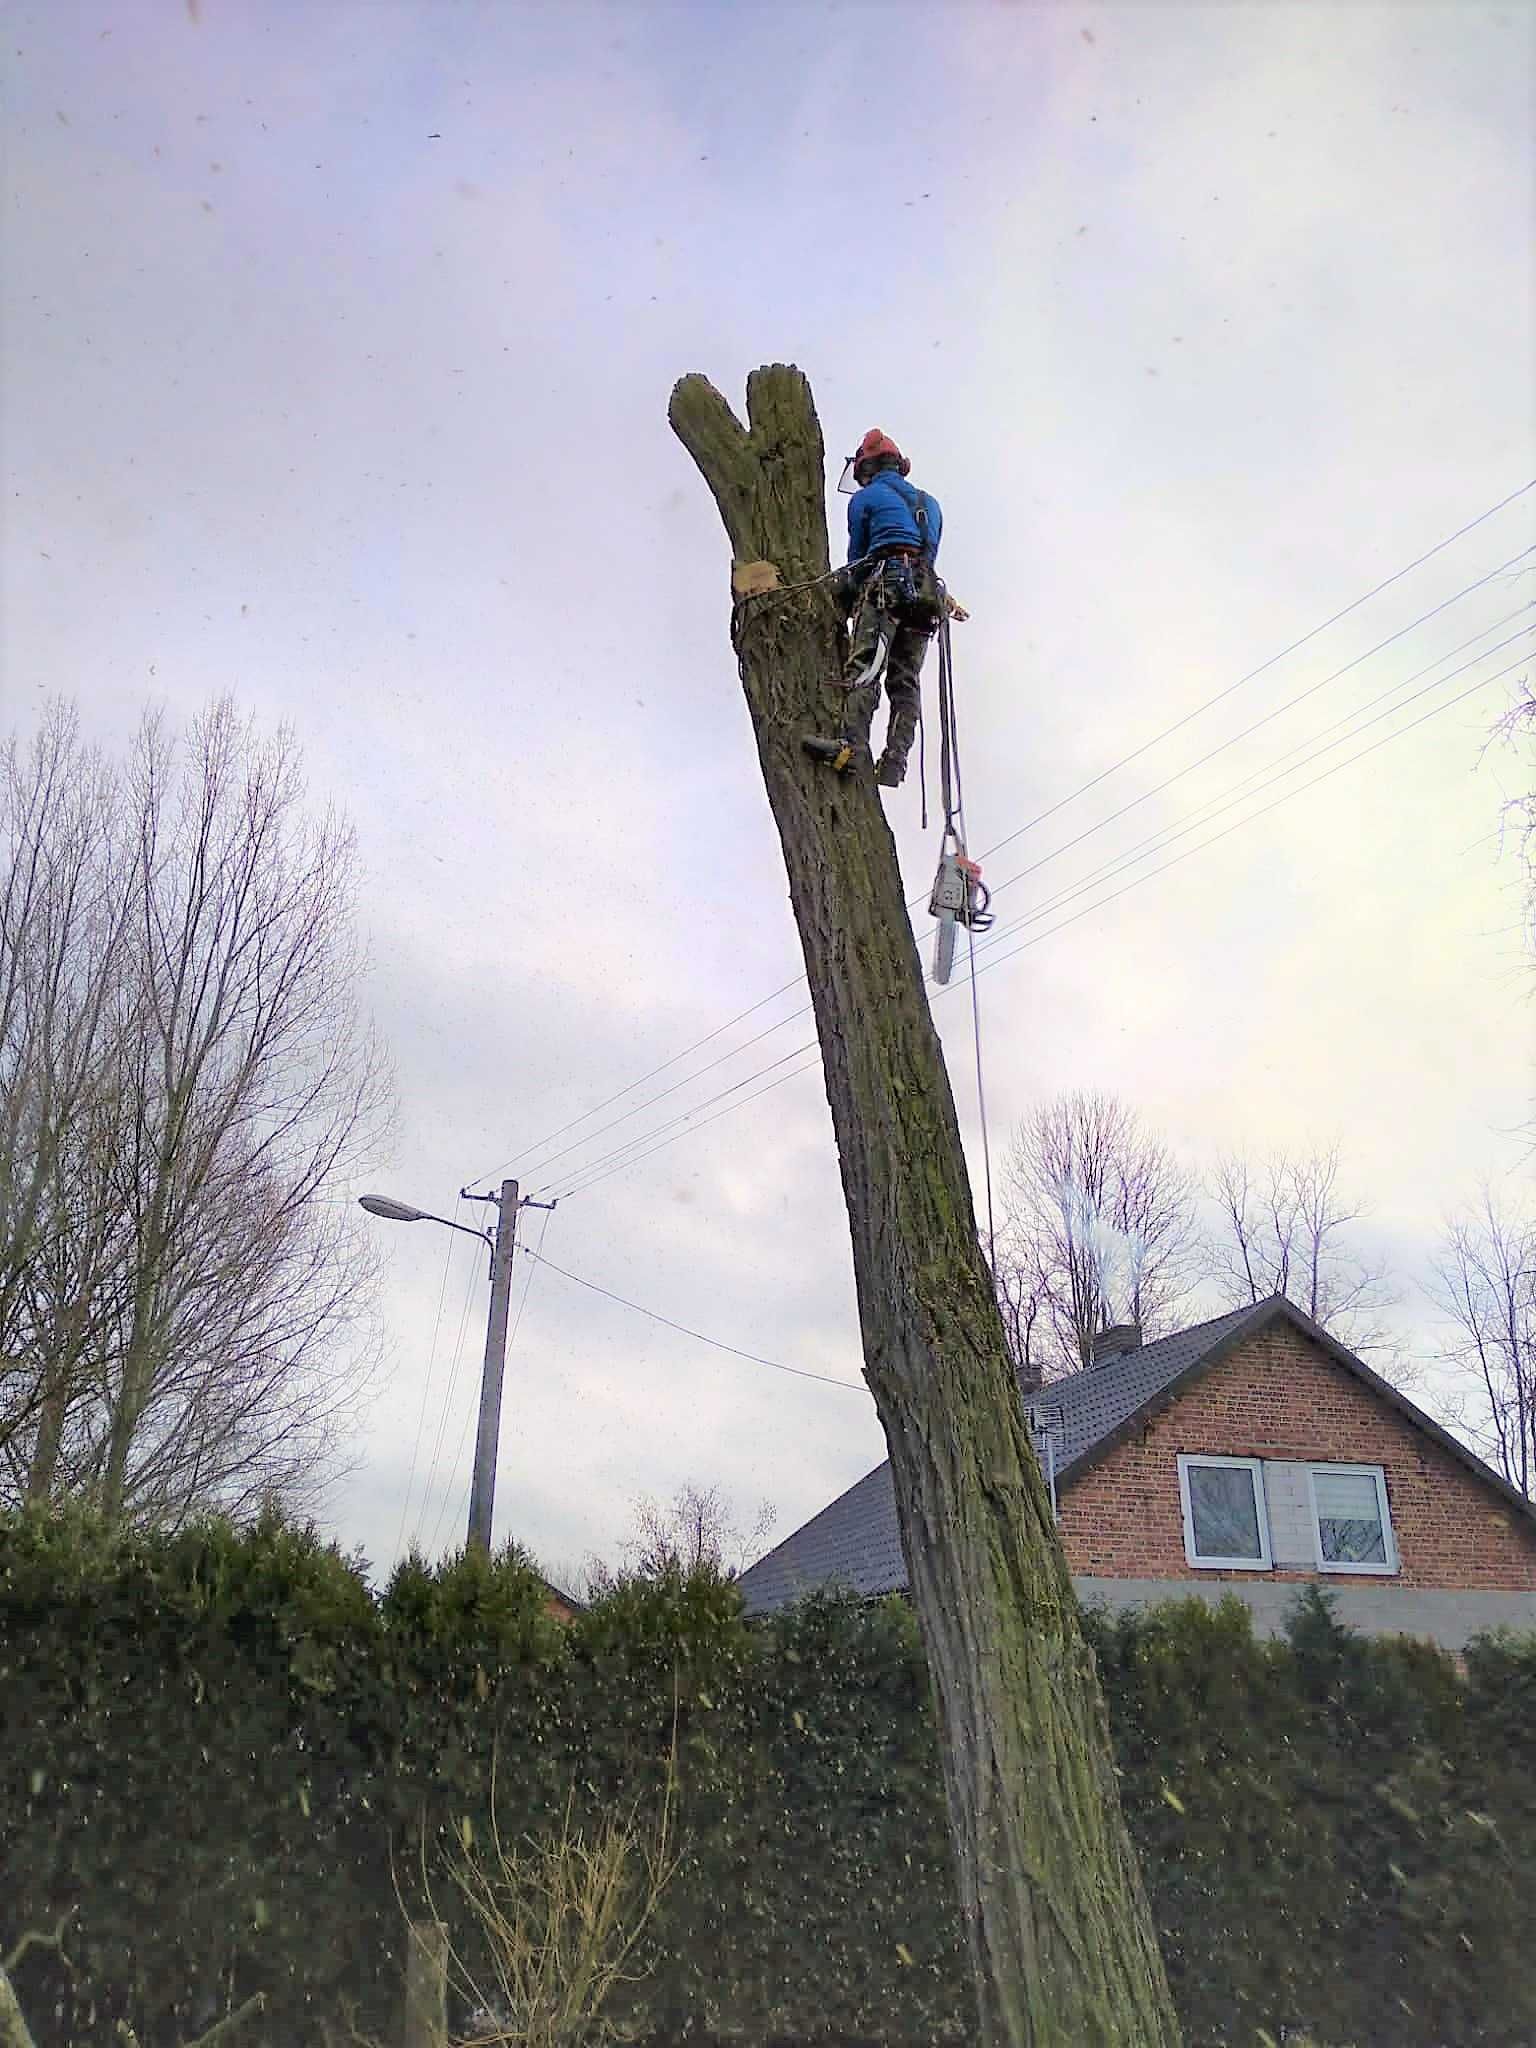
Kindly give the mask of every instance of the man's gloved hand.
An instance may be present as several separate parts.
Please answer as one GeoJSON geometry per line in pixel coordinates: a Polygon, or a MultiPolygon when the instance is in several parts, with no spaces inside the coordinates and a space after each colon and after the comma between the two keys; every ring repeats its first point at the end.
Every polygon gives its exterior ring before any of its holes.
{"type": "Polygon", "coordinates": [[[952,621],[962,623],[968,621],[970,617],[968,610],[962,606],[946,593],[945,601],[947,614],[952,621]]]}

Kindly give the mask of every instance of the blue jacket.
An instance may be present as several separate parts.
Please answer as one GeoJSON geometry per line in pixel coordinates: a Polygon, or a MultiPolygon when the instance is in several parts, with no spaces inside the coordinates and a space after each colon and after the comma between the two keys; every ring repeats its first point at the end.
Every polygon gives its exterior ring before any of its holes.
{"type": "Polygon", "coordinates": [[[942,528],[942,514],[938,503],[929,493],[921,492],[894,469],[880,472],[850,498],[848,513],[849,544],[848,563],[855,563],[874,551],[893,546],[920,547],[923,543],[913,508],[921,501],[925,509],[928,552],[933,559],[937,556],[942,528]]]}

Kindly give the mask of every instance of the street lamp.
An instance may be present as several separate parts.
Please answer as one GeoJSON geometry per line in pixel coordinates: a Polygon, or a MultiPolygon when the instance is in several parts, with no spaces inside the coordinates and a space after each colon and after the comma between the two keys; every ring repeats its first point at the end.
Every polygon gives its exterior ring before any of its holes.
{"type": "MultiPolygon", "coordinates": [[[[494,1239],[491,1232],[475,1229],[425,1211],[387,1196],[377,1195],[363,1195],[358,1198],[359,1205],[371,1214],[389,1220],[407,1223],[428,1220],[473,1236],[491,1247],[494,1255],[494,1239]]],[[[478,1199],[496,1200],[495,1196],[478,1199]]],[[[477,1199],[466,1195],[465,1199],[477,1199]]]]}
{"type": "Polygon", "coordinates": [[[490,1295],[467,1535],[468,1544],[488,1553],[490,1548],[507,1333],[511,1270],[519,1202],[517,1180],[503,1180],[499,1195],[474,1196],[462,1189],[461,1198],[496,1202],[499,1215],[494,1233],[463,1225],[384,1195],[359,1196],[359,1204],[371,1215],[399,1222],[431,1221],[475,1237],[490,1247],[490,1295]]]}

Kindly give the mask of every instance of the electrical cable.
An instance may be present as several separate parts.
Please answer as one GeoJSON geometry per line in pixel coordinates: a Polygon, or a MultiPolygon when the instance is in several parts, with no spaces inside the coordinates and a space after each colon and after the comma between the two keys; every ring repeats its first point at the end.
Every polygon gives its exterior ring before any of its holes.
{"type": "MultiPolygon", "coordinates": [[[[1396,696],[1410,683],[1459,654],[1528,608],[1520,607],[1447,651],[1406,678],[1400,679],[1347,712],[1261,764],[1221,792],[1197,806],[1197,813],[1208,809],[1225,797],[1243,789],[1249,784],[1257,782],[1263,785],[1279,765],[1340,728],[1354,725],[1363,712],[1370,710],[1387,699],[1396,696]]],[[[1047,857],[995,886],[1000,891],[1046,864],[1051,856],[1047,857]]],[[[1500,647],[1511,644],[1527,632],[1536,631],[1536,623],[1493,648],[1485,649],[1480,659],[1498,651],[1500,647]]],[[[1166,827],[1160,829],[1149,837],[1156,839],[1166,827]]],[[[1136,845],[1147,845],[1150,841],[1144,839],[1136,845]]]]}
{"type": "MultiPolygon", "coordinates": [[[[801,1064],[769,1081],[750,1095],[743,1096],[740,1101],[727,1104],[713,1115],[668,1136],[610,1167],[607,1171],[598,1173],[591,1179],[578,1182],[569,1190],[569,1195],[579,1195],[651,1157],[655,1153],[715,1122],[786,1082],[821,1065],[821,1057],[819,1043],[810,1048],[802,1044],[787,1058],[812,1050],[810,1059],[802,1059],[801,1064]]],[[[744,1087],[770,1070],[760,1069],[737,1086],[744,1087]]],[[[646,1133],[632,1142],[637,1145],[643,1144],[645,1137],[656,1133],[646,1133]]],[[[736,1093],[732,1090],[723,1093],[736,1093]]]]}
{"type": "MultiPolygon", "coordinates": [[[[556,1139],[669,1069],[776,999],[804,982],[804,974],[798,974],[736,1015],[715,1027],[682,1051],[663,1061],[633,1082],[616,1091],[579,1116],[570,1120],[517,1156],[525,1172],[544,1171],[550,1162],[538,1162],[537,1155],[556,1139]]],[[[496,1175],[515,1161],[509,1160],[495,1170],[496,1175]]],[[[483,1175],[479,1177],[489,1179],[495,1175],[483,1175]]]]}
{"type": "MultiPolygon", "coordinates": [[[[1256,795],[1363,732],[1451,682],[1471,668],[1536,631],[1536,622],[1405,697],[1400,693],[1428,671],[1420,669],[1332,725],[1315,734],[1201,804],[1184,820],[1163,826],[1093,870],[1028,913],[997,926],[982,943],[986,951],[996,939],[1082,891],[1085,886],[1134,863],[1149,851],[1156,851],[1195,830],[1251,796],[1256,795]],[[1336,738],[1314,747],[1313,742],[1342,724],[1351,728],[1336,738]],[[1368,719],[1360,715],[1382,701],[1385,696],[1397,699],[1368,719]],[[1290,766],[1282,768],[1278,765],[1310,746],[1314,749],[1290,766]],[[1245,787],[1263,775],[1256,788],[1245,787]]],[[[1042,867],[1053,856],[1049,856],[997,886],[995,893],[1042,867]]],[[[1507,668],[1499,672],[1500,676],[1512,672],[1507,668]]],[[[1427,666],[1440,667],[1440,660],[1427,666]]]]}
{"type": "Polygon", "coordinates": [[[984,963],[978,972],[985,972],[1072,923],[1115,900],[1263,816],[1446,711],[1524,665],[1519,661],[1478,681],[1443,704],[1434,706],[1406,725],[1380,737],[1369,746],[1335,764],[1269,804],[1234,821],[1215,834],[1111,894],[1096,901],[1058,925],[984,963]]]}
{"type": "Polygon", "coordinates": [[[987,1263],[989,1272],[995,1272],[995,1225],[992,1170],[989,1132],[984,1083],[979,999],[977,990],[976,937],[974,925],[967,923],[969,976],[978,1113],[982,1147],[987,1218],[987,1263]]]}
{"type": "Polygon", "coordinates": [[[820,1374],[745,1350],[685,1326],[656,1311],[634,1302],[599,1284],[586,1279],[544,1258],[540,1252],[524,1247],[525,1255],[573,1282],[696,1341],[747,1361],[802,1378],[859,1392],[868,1392],[867,1387],[862,1383],[820,1374]]]}
{"type": "MultiPolygon", "coordinates": [[[[1244,825],[1264,815],[1336,773],[1375,752],[1418,726],[1448,710],[1522,666],[1522,662],[1515,662],[1473,684],[1445,703],[1433,707],[1408,724],[1383,735],[1366,748],[1312,777],[1267,805],[1236,820],[1222,830],[1117,890],[1086,905],[1058,923],[1022,942],[1018,946],[1007,948],[994,959],[985,959],[977,969],[978,976],[1034,945],[1088,916],[1208,846],[1213,845],[1244,825]]],[[[616,1174],[626,1171],[659,1151],[741,1107],[800,1074],[810,1071],[820,1063],[819,1045],[813,1040],[794,1049],[787,1059],[798,1053],[811,1055],[786,1073],[779,1074],[753,1093],[725,1106],[698,1124],[677,1131],[617,1162],[605,1171],[593,1173],[591,1178],[576,1178],[560,1199],[567,1199],[572,1195],[585,1193],[616,1174]]],[[[1055,907],[1061,907],[1076,894],[1083,893],[1083,886],[1079,885],[1056,900],[1055,907]]],[[[742,1087],[770,1072],[772,1068],[764,1068],[737,1085],[742,1087]]],[[[1018,929],[1021,923],[1028,922],[1026,917],[1007,929],[1018,929]]],[[[722,1096],[737,1093],[736,1089],[722,1091],[722,1096]]],[[[655,1137],[658,1133],[652,1132],[644,1135],[655,1137]]],[[[773,1066],[783,1065],[785,1061],[778,1061],[773,1066]]],[[[1251,794],[1262,794],[1262,788],[1251,794]]],[[[644,1141],[638,1138],[635,1143],[640,1144],[644,1141]]],[[[714,1101],[723,1099],[718,1095],[714,1101]]]]}
{"type": "MultiPolygon", "coordinates": [[[[1243,784],[1254,781],[1254,774],[1263,774],[1265,778],[1256,789],[1249,791],[1250,796],[1259,794],[1266,788],[1337,746],[1342,745],[1392,711],[1404,708],[1413,698],[1401,698],[1399,693],[1431,668],[1439,666],[1472,641],[1467,641],[1396,683],[1347,715],[1344,719],[1333,721],[1330,726],[1322,729],[1324,733],[1335,731],[1341,724],[1350,728],[1326,746],[1316,748],[1312,743],[1322,735],[1315,734],[1287,752],[1294,755],[1302,747],[1313,746],[1313,751],[1301,762],[1275,773],[1277,763],[1287,759],[1287,755],[1283,754],[1257,771],[1242,779],[1234,787],[1239,793],[1234,797],[1226,792],[1201,804],[1190,819],[1162,827],[1127,852],[1121,853],[1058,892],[1044,904],[1034,907],[1031,911],[1001,927],[982,942],[982,952],[988,952],[999,936],[1034,921],[1080,896],[1100,881],[1173,842],[1201,824],[1211,822],[1213,817],[1242,799],[1243,784]],[[1384,697],[1398,696],[1399,701],[1375,719],[1361,721],[1360,713],[1370,709],[1384,697]],[[1219,808],[1212,813],[1212,804],[1219,808]]],[[[562,1190],[562,1195],[583,1192],[591,1182],[590,1177],[612,1162],[623,1159],[624,1155],[637,1145],[652,1149],[650,1141],[658,1139],[674,1125],[686,1126],[716,1104],[796,1057],[800,1053],[814,1049],[818,1041],[812,1039],[804,1042],[766,1067],[755,1070],[723,1090],[647,1131],[636,1134],[597,1159],[592,1160],[573,1170],[568,1184],[562,1190]]],[[[1470,667],[1499,651],[1499,647],[1484,650],[1482,654],[1428,686],[1429,691],[1440,688],[1470,667]]],[[[919,936],[918,944],[931,935],[932,927],[919,936]]],[[[1523,636],[1517,634],[1499,645],[1504,646],[1523,636]]],[[[1047,855],[1037,866],[1044,865],[1052,856],[1047,855]]],[[[1480,634],[1471,637],[1475,640],[1485,636],[1480,634]]],[[[1420,697],[1427,692],[1421,691],[1415,694],[1420,697]]],[[[705,1121],[715,1121],[712,1116],[705,1121]]]]}
{"type": "Polygon", "coordinates": [[[403,1497],[394,1553],[399,1556],[403,1550],[405,1530],[424,1428],[444,1307],[454,1239],[451,1235],[445,1246],[445,1256],[429,1354],[406,1488],[403,1497]]]}
{"type": "MultiPolygon", "coordinates": [[[[478,1259],[468,1277],[447,1387],[444,1396],[432,1458],[424,1485],[416,1533],[419,1541],[424,1526],[428,1500],[437,1475],[453,1397],[458,1381],[470,1306],[474,1298],[478,1275],[478,1259]]],[[[444,1480],[444,1499],[440,1501],[432,1532],[431,1547],[435,1547],[437,1531],[441,1524],[448,1482],[444,1480]]]]}
{"type": "MultiPolygon", "coordinates": [[[[1454,593],[1241,730],[1182,767],[1158,784],[1143,792],[1069,840],[1041,860],[1020,872],[1026,874],[1034,872],[1047,860],[1054,858],[1091,837],[1125,814],[1178,782],[1180,780],[1322,689],[1333,684],[1394,643],[1447,610],[1452,606],[1489,583],[1513,570],[1514,566],[1536,552],[1536,542],[1515,554],[1497,567],[1460,588],[1454,593]]],[[[541,1159],[537,1155],[549,1143],[687,1057],[769,1003],[803,983],[805,978],[801,973],[713,1030],[685,1050],[652,1069],[640,1079],[604,1099],[602,1102],[582,1116],[570,1121],[533,1149],[533,1158],[523,1155],[523,1171],[540,1175],[548,1174],[550,1168],[582,1147],[588,1140],[614,1130],[655,1103],[677,1092],[691,1081],[711,1071],[760,1042],[774,1032],[811,1013],[811,1004],[806,1004],[706,1065],[641,1102],[633,1104],[613,1120],[541,1159]]],[[[1283,654],[1294,651],[1335,621],[1326,622],[1250,673],[1248,676],[1229,686],[1077,789],[1045,809],[983,852],[979,859],[988,860],[1003,847],[1018,839],[1281,659],[1283,654]]],[[[1387,585],[1398,580],[1440,550],[1434,549],[1335,616],[1336,621],[1366,602],[1387,585]]],[[[911,910],[924,900],[920,894],[909,900],[906,907],[911,910]]],[[[1515,611],[1506,615],[1507,620],[1528,607],[1516,607],[1515,611]]],[[[997,889],[1008,886],[1007,882],[993,888],[990,893],[997,894],[997,889]]],[[[1450,541],[1442,542],[1441,547],[1449,545],[1450,541]]],[[[1460,534],[1451,536],[1451,539],[1459,538],[1460,534]]],[[[1522,487],[1528,491],[1533,485],[1522,487]]],[[[1495,628],[1485,628],[1484,633],[1495,628]]],[[[957,811],[962,807],[957,802],[957,811]]],[[[1464,527],[1461,532],[1470,531],[1464,527]]]]}
{"type": "MultiPolygon", "coordinates": [[[[1186,714],[1019,829],[987,850],[985,859],[1156,746],[1348,616],[1535,487],[1535,477],[1500,502],[1352,602],[1186,714]]],[[[1445,602],[1450,603],[1488,579],[1484,578],[1445,602]]],[[[1518,561],[1536,550],[1535,543],[1511,560],[1518,561]]]]}
{"type": "MultiPolygon", "coordinates": [[[[679,1113],[647,1131],[627,1139],[607,1153],[572,1170],[571,1177],[573,1181],[611,1160],[618,1158],[634,1144],[642,1142],[675,1124],[684,1122],[792,1058],[805,1049],[802,1044],[763,1068],[758,1069],[697,1105],[679,1113]]],[[[563,1190],[555,1199],[565,1199],[563,1190]]]]}
{"type": "MultiPolygon", "coordinates": [[[[1390,636],[1318,682],[1311,685],[1272,711],[1195,760],[1186,764],[1161,783],[1142,793],[1048,853],[1007,880],[992,886],[989,895],[995,896],[1014,882],[1037,871],[1062,854],[1072,849],[1152,797],[1162,793],[1198,768],[1206,765],[1229,748],[1314,694],[1322,688],[1336,681],[1376,653],[1381,651],[1414,627],[1437,615],[1457,599],[1491,579],[1485,576],[1441,605],[1422,615],[1409,626],[1390,636]]],[[[806,1004],[701,1068],[697,1069],[658,1093],[635,1105],[615,1119],[543,1161],[537,1170],[544,1173],[561,1159],[580,1149],[588,1140],[618,1128],[645,1109],[674,1094],[694,1080],[701,1078],[755,1045],[804,1016],[811,1014],[812,1005],[806,1004]]],[[[1411,682],[1460,652],[1503,624],[1536,606],[1536,598],[1509,612],[1500,620],[1464,641],[1455,648],[1440,656],[1406,680],[1411,682]]],[[[633,1140],[627,1140],[599,1160],[591,1160],[572,1170],[572,1174],[582,1174],[615,1157],[633,1140]]],[[[963,814],[963,800],[960,796],[957,779],[956,792],[956,802],[952,812],[948,814],[951,821],[958,820],[962,825],[961,839],[964,843],[963,814]]],[[[1406,682],[1400,682],[1391,686],[1388,692],[1381,693],[1375,698],[1368,700],[1367,707],[1380,701],[1382,695],[1389,695],[1406,686],[1406,682]]],[[[918,943],[921,947],[932,934],[934,927],[930,927],[918,936],[918,943]]],[[[907,906],[909,910],[922,901],[921,895],[912,898],[907,906]]],[[[946,736],[945,743],[947,761],[951,742],[946,736]]],[[[710,1099],[702,1108],[720,1099],[718,1095],[710,1099]]],[[[1336,725],[1345,721],[1341,720],[1322,730],[1332,730],[1336,725]]],[[[952,713],[946,716],[946,732],[951,717],[952,713]]],[[[785,989],[774,991],[775,995],[784,993],[785,989]]],[[[1536,546],[1523,552],[1536,552],[1536,546]]],[[[1523,555],[1518,555],[1511,560],[1521,560],[1523,555]]],[[[658,1131],[667,1127],[663,1125],[654,1128],[658,1131]]],[[[789,983],[784,988],[793,987],[797,983],[789,983]]],[[[1357,713],[1349,713],[1346,718],[1354,717],[1357,713]]],[[[747,1085],[752,1077],[748,1076],[747,1083],[737,1085],[747,1085]]],[[[974,937],[970,948],[974,951],[974,937]]],[[[1490,653],[1498,650],[1491,649],[1484,652],[1490,653]]],[[[547,1191],[547,1182],[541,1192],[547,1191]]],[[[804,976],[797,978],[803,983],[804,976]]],[[[1506,641],[1500,645],[1512,644],[1506,641]]],[[[723,1025],[720,1029],[730,1028],[723,1025]]],[[[1490,572],[1495,575],[1501,572],[1490,572]]]]}
{"type": "MultiPolygon", "coordinates": [[[[1491,579],[1489,575],[1427,612],[1328,675],[1299,692],[1202,755],[1187,763],[1161,782],[1150,787],[1058,847],[1021,873],[1027,874],[1072,848],[1166,790],[1184,778],[1297,706],[1321,690],[1337,681],[1408,633],[1437,615],[1470,591],[1480,587],[1491,579]]],[[[1531,599],[1491,625],[1415,673],[1422,674],[1440,663],[1523,612],[1536,607],[1536,599],[1531,599]]],[[[1033,827],[1026,826],[988,850],[986,859],[1033,827]]],[[[994,896],[1019,876],[1014,876],[1005,882],[994,885],[991,892],[994,896]]],[[[1036,822],[1051,814],[1045,811],[1036,822]]],[[[1536,552],[1534,545],[1524,553],[1536,552]]]]}

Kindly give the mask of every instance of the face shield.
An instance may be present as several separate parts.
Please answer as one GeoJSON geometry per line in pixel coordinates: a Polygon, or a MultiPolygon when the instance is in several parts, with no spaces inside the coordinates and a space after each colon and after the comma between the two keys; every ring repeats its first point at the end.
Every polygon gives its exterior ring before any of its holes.
{"type": "Polygon", "coordinates": [[[837,488],[840,494],[853,495],[861,486],[855,474],[855,468],[858,458],[856,453],[847,457],[837,488]]]}

